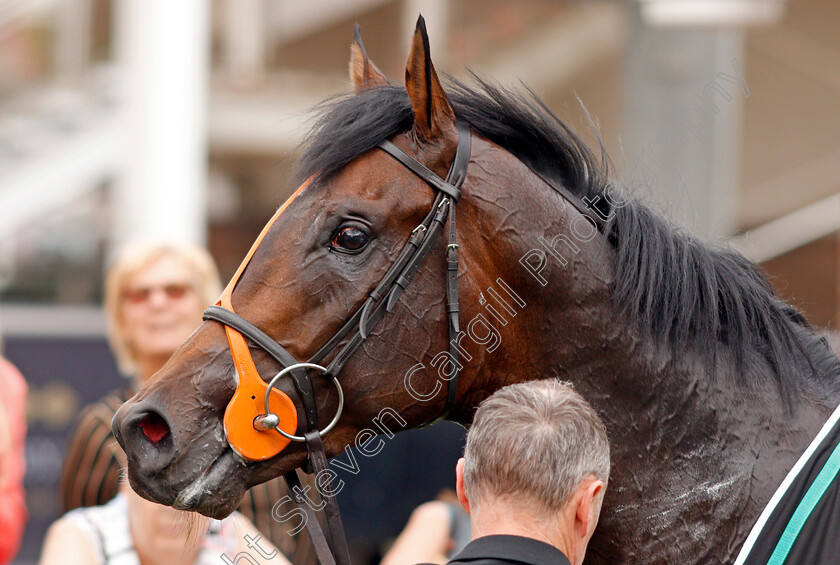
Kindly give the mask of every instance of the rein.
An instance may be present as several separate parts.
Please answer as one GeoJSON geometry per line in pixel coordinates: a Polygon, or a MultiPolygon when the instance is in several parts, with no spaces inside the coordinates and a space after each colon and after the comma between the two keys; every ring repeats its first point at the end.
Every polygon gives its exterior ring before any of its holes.
{"type": "MultiPolygon", "coordinates": [[[[312,180],[307,180],[275,214],[264,228],[216,304],[206,309],[202,319],[217,321],[224,325],[238,379],[237,388],[226,409],[224,419],[225,434],[232,449],[243,458],[252,461],[263,461],[277,455],[293,441],[306,443],[309,469],[318,475],[328,467],[322,437],[338,423],[344,407],[343,391],[337,378],[344,366],[384,316],[391,311],[425,259],[448,221],[448,241],[446,249],[446,288],[450,359],[455,373],[449,381],[446,403],[440,415],[422,425],[429,426],[446,418],[454,407],[457,395],[459,356],[456,338],[459,332],[458,267],[458,248],[456,229],[456,210],[471,154],[471,133],[469,123],[457,121],[458,143],[455,156],[445,180],[388,140],[377,145],[437,191],[437,195],[423,222],[413,230],[397,258],[362,305],[327,342],[305,363],[299,362],[273,338],[234,312],[232,304],[232,294],[239,279],[259,246],[278,217],[312,180]],[[307,370],[317,370],[337,388],[338,406],[331,422],[320,431],[315,395],[307,370]],[[253,360],[246,337],[276,360],[283,368],[268,384],[261,378],[253,360]],[[293,435],[298,426],[297,410],[291,398],[275,387],[287,373],[291,378],[301,402],[306,422],[302,436],[293,435]],[[325,367],[321,363],[335,350],[338,351],[325,367]]],[[[294,470],[284,475],[290,492],[307,517],[306,526],[322,565],[350,565],[350,558],[335,496],[324,495],[328,532],[323,532],[313,510],[307,503],[297,474],[294,470]]],[[[326,491],[332,491],[327,473],[326,491]]]]}

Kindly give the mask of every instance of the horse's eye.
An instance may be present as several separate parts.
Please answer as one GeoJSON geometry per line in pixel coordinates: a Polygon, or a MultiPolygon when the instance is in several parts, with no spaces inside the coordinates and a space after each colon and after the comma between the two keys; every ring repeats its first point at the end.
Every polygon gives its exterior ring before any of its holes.
{"type": "Polygon", "coordinates": [[[365,247],[368,242],[369,238],[367,233],[357,227],[351,226],[347,226],[340,229],[333,237],[331,243],[331,247],[337,251],[348,253],[358,253],[365,247]]]}

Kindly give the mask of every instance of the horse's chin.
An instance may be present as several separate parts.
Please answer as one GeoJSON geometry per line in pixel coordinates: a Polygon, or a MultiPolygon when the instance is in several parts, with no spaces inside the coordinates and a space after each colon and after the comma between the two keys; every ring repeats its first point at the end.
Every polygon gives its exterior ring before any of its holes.
{"type": "Polygon", "coordinates": [[[157,503],[171,506],[179,510],[197,512],[211,518],[222,519],[231,514],[241,503],[245,491],[244,482],[241,478],[244,466],[243,462],[228,448],[219,455],[208,468],[173,497],[172,489],[161,485],[156,481],[147,481],[129,472],[130,483],[133,489],[143,497],[157,503]]]}
{"type": "Polygon", "coordinates": [[[228,448],[211,464],[209,468],[191,483],[179,492],[172,504],[175,509],[197,512],[212,518],[221,519],[231,514],[240,504],[245,492],[244,481],[235,477],[241,477],[245,464],[228,448]]]}

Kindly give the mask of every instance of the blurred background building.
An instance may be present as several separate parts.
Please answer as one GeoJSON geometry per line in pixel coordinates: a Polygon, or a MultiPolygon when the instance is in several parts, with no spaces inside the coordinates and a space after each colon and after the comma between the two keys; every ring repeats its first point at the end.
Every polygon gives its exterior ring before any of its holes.
{"type": "MultiPolygon", "coordinates": [[[[306,125],[306,108],[349,87],[347,65],[353,23],[360,22],[368,53],[388,75],[401,82],[411,32],[419,11],[426,17],[436,68],[462,78],[466,67],[505,84],[527,83],[584,138],[595,141],[580,100],[596,121],[617,173],[637,195],[703,238],[728,241],[764,266],[780,294],[801,309],[836,345],[840,303],[840,3],[817,0],[658,0],[579,2],[543,0],[0,0],[0,319],[8,356],[21,367],[31,386],[27,487],[32,517],[20,563],[36,561],[44,528],[56,516],[55,485],[67,430],[78,407],[120,384],[105,343],[101,309],[102,273],[110,255],[123,242],[139,238],[190,240],[207,244],[227,279],[267,220],[291,190],[287,180],[306,125]]],[[[360,551],[374,555],[378,544],[399,529],[412,506],[431,495],[412,486],[424,480],[410,471],[418,462],[395,444],[363,473],[343,507],[353,513],[351,532],[360,551]],[[371,479],[364,483],[363,475],[390,476],[393,491],[371,479]]],[[[449,458],[442,456],[438,479],[445,485],[459,448],[459,432],[443,430],[449,458]]]]}

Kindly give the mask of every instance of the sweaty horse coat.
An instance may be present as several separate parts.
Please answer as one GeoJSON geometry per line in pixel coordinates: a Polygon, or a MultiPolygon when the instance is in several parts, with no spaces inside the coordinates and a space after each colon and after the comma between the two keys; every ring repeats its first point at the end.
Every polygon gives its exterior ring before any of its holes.
{"type": "MultiPolygon", "coordinates": [[[[472,153],[458,204],[459,290],[461,309],[460,368],[451,419],[468,425],[478,403],[503,385],[539,378],[570,380],[606,421],[614,466],[601,518],[587,555],[588,563],[731,563],[772,495],[840,401],[840,361],[793,308],[779,300],[758,270],[738,253],[704,244],[679,230],[635,200],[608,178],[606,165],[539,101],[479,80],[475,87],[456,83],[445,91],[433,70],[424,29],[417,29],[408,62],[405,88],[390,85],[359,48],[354,48],[351,71],[357,91],[322,108],[299,168],[301,179],[314,178],[272,225],[230,297],[234,310],[298,359],[308,359],[363,305],[433,204],[436,192],[377,146],[388,139],[441,178],[449,170],[457,147],[456,117],[472,126],[472,153]],[[523,302],[504,309],[500,280],[523,302]],[[570,204],[558,187],[586,205],[584,211],[570,204]],[[347,229],[354,230],[354,245],[344,245],[347,229]]],[[[205,322],[162,369],[114,418],[115,434],[127,452],[131,485],[146,498],[219,517],[233,510],[245,489],[305,464],[307,449],[295,442],[265,461],[245,461],[235,455],[225,437],[224,414],[238,384],[224,330],[217,321],[205,322]],[[162,440],[154,442],[141,431],[149,420],[166,423],[162,440]]],[[[449,333],[446,295],[446,241],[440,239],[392,310],[337,374],[347,402],[338,424],[322,441],[329,457],[362,442],[386,409],[410,426],[418,426],[440,414],[447,402],[449,333]]],[[[337,413],[338,394],[333,382],[312,377],[319,429],[337,413]]],[[[292,381],[282,379],[278,386],[296,405],[299,436],[307,417],[292,381]]],[[[278,365],[257,350],[253,357],[263,379],[277,373],[278,365]]]]}

